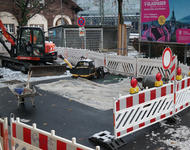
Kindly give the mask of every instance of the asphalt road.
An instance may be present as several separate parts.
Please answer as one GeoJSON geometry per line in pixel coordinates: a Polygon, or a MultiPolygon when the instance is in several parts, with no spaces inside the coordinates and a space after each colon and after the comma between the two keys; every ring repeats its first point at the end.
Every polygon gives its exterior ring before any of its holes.
{"type": "MultiPolygon", "coordinates": [[[[17,107],[16,97],[12,94],[8,88],[0,88],[0,117],[9,117],[10,113],[14,113],[15,117],[19,117],[30,121],[26,124],[32,125],[32,123],[37,123],[37,128],[45,130],[50,132],[51,128],[55,130],[57,135],[71,140],[72,137],[76,137],[78,143],[94,148],[95,147],[91,142],[87,139],[94,134],[101,131],[107,130],[113,133],[113,117],[112,110],[104,111],[98,110],[90,107],[68,99],[62,97],[49,92],[44,91],[37,89],[43,96],[36,96],[35,99],[36,106],[37,107],[33,108],[30,101],[26,101],[24,105],[17,107]]],[[[160,123],[154,125],[136,133],[128,136],[124,139],[127,144],[120,150],[166,150],[170,148],[178,150],[178,148],[172,147],[162,143],[163,142],[158,142],[162,135],[167,139],[171,135],[165,135],[166,127],[161,126],[160,123]],[[153,133],[160,136],[152,136],[153,133]]],[[[175,122],[173,127],[174,129],[182,125],[190,127],[190,113],[189,109],[188,109],[178,115],[180,119],[180,121],[175,122]]]]}

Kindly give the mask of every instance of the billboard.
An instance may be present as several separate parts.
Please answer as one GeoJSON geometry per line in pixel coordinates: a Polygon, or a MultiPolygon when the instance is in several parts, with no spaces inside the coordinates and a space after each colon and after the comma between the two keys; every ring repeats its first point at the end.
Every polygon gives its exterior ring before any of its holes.
{"type": "Polygon", "coordinates": [[[141,0],[141,40],[143,41],[147,41],[168,42],[174,42],[181,43],[190,44],[190,13],[189,9],[190,5],[190,1],[188,0],[141,0]]]}

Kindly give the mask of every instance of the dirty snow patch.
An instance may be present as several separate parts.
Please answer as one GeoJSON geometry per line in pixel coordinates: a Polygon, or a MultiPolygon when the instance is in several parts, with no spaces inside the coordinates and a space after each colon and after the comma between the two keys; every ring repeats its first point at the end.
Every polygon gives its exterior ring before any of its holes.
{"type": "Polygon", "coordinates": [[[162,143],[166,145],[167,145],[167,149],[187,150],[189,150],[190,148],[190,128],[187,127],[187,126],[176,124],[166,124],[165,121],[162,121],[161,124],[161,128],[164,128],[164,131],[161,135],[159,132],[155,133],[155,131],[151,131],[153,132],[149,135],[146,135],[146,138],[150,139],[150,141],[154,144],[162,143]]]}
{"type": "MultiPolygon", "coordinates": [[[[28,80],[28,75],[26,74],[21,73],[23,72],[18,71],[14,71],[7,68],[0,68],[0,75],[3,75],[3,78],[0,78],[0,89],[1,87],[5,87],[8,85],[2,82],[17,80],[18,81],[24,82],[28,80]]],[[[57,79],[65,77],[70,77],[71,75],[69,71],[68,71],[63,75],[56,76],[52,76],[36,77],[31,77],[30,82],[41,81],[53,79],[57,79]]]]}
{"type": "Polygon", "coordinates": [[[190,129],[186,126],[182,126],[182,125],[177,128],[170,128],[166,129],[164,134],[167,134],[171,136],[170,139],[165,139],[167,140],[160,139],[160,142],[162,142],[169,146],[173,148],[176,148],[182,150],[189,150],[190,148],[190,129]]]}
{"type": "Polygon", "coordinates": [[[125,95],[129,93],[130,83],[130,79],[125,79],[120,82],[112,84],[99,84],[92,81],[80,78],[77,79],[63,80],[61,80],[56,82],[45,84],[40,84],[36,86],[40,88],[40,89],[54,93],[67,98],[71,100],[74,100],[83,104],[102,110],[106,110],[114,108],[113,107],[114,96],[116,98],[120,95],[125,95]]]}

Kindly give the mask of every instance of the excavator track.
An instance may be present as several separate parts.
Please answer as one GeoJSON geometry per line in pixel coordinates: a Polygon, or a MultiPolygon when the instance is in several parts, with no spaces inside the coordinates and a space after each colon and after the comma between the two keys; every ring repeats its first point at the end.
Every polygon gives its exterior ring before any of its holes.
{"type": "Polygon", "coordinates": [[[0,66],[12,69],[13,70],[20,71],[26,74],[29,72],[27,71],[32,71],[32,77],[50,76],[63,75],[66,71],[66,64],[58,65],[60,64],[35,64],[35,65],[29,62],[26,62],[20,61],[16,59],[5,56],[0,56],[0,66]]]}

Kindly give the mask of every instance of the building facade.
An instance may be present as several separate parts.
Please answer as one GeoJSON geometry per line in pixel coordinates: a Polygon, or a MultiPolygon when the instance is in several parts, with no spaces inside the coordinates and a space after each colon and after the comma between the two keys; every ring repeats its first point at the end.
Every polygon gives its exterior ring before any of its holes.
{"type": "MultiPolygon", "coordinates": [[[[103,12],[105,16],[114,16],[118,14],[118,0],[72,0],[74,1],[84,10],[80,12],[79,11],[79,15],[87,16],[85,15],[95,16],[100,15],[101,12],[103,12]],[[105,10],[100,10],[103,9],[105,10]]],[[[140,0],[123,0],[123,4],[122,7],[123,11],[123,15],[133,15],[140,12],[140,0]]]]}
{"type": "MultiPolygon", "coordinates": [[[[82,10],[76,3],[71,0],[52,0],[51,3],[48,4],[46,8],[42,10],[37,14],[31,18],[28,22],[27,26],[41,27],[47,34],[47,32],[49,27],[51,27],[59,25],[63,23],[64,24],[75,24],[77,19],[77,13],[82,10]]],[[[19,11],[15,4],[15,0],[0,0],[0,18],[7,29],[10,33],[15,34],[16,34],[16,29],[19,24],[18,21],[20,19],[20,15],[21,16],[19,11]]],[[[46,0],[39,0],[43,2],[41,3],[46,3],[46,0]]]]}
{"type": "MultiPolygon", "coordinates": [[[[78,14],[86,19],[86,24],[89,25],[117,25],[118,23],[118,0],[72,0],[74,1],[84,10],[78,13],[78,14]]],[[[139,28],[140,16],[140,0],[123,0],[122,10],[124,18],[124,23],[128,25],[131,25],[132,29],[132,32],[138,32],[139,28]]]]}

